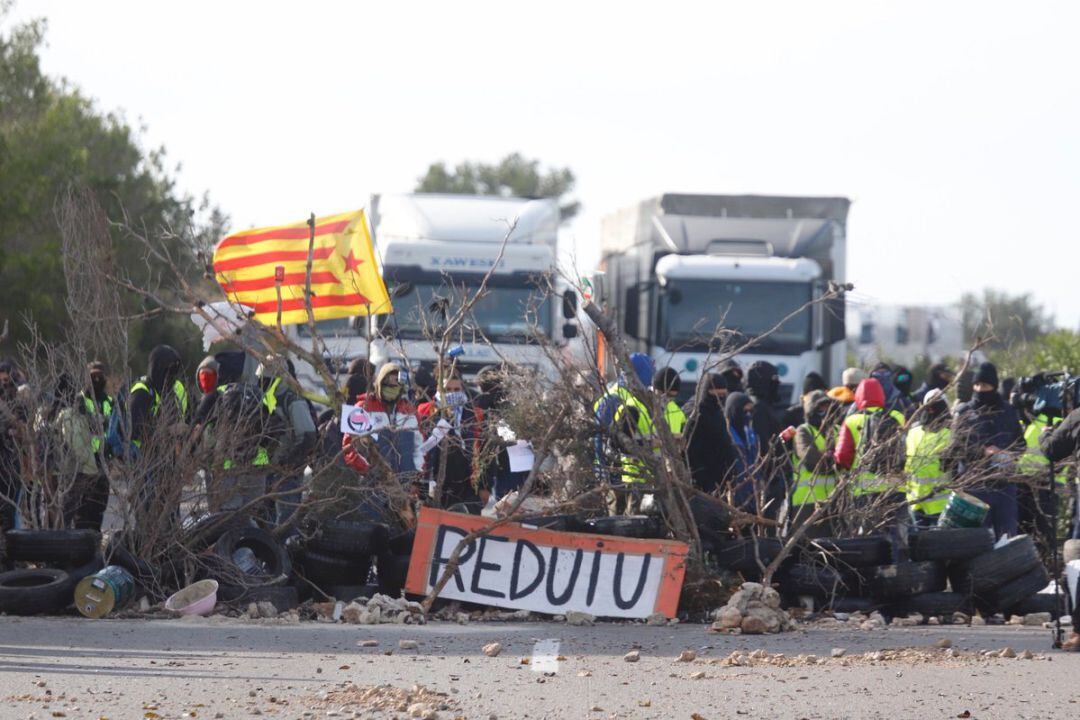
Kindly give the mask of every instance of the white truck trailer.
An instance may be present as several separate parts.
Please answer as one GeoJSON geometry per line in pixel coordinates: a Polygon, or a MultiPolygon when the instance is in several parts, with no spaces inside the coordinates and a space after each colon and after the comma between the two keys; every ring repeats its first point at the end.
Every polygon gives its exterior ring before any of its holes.
{"type": "Polygon", "coordinates": [[[850,200],[839,198],[667,194],[638,203],[602,219],[600,292],[609,307],[613,307],[631,349],[649,353],[658,367],[671,366],[680,372],[684,395],[692,392],[703,372],[711,371],[719,353],[750,340],[754,344],[736,358],[745,368],[755,360],[767,360],[779,369],[782,399],[787,402],[800,391],[805,372],[818,371],[830,382],[838,382],[845,361],[845,316],[842,296],[797,312],[827,291],[828,282],[845,283],[846,221],[850,200]]]}
{"type": "Polygon", "coordinates": [[[477,289],[486,273],[494,267],[485,296],[476,304],[462,331],[454,336],[449,347],[460,346],[464,352],[456,357],[456,363],[466,377],[472,377],[481,367],[506,361],[534,369],[552,379],[556,372],[542,344],[561,346],[577,335],[575,295],[570,291],[553,294],[560,213],[557,201],[446,194],[373,195],[369,207],[375,247],[394,308],[393,314],[373,317],[371,359],[376,363],[397,358],[414,367],[421,363],[434,363],[439,349],[434,341],[445,327],[438,301],[445,300],[451,317],[464,298],[477,289]]]}

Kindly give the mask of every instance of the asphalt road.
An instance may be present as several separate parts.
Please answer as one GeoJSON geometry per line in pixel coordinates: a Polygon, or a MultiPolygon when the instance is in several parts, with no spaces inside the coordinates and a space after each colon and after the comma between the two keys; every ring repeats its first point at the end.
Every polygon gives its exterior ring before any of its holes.
{"type": "Polygon", "coordinates": [[[894,628],[876,631],[809,629],[776,637],[716,636],[698,624],[661,627],[621,624],[574,627],[552,623],[449,624],[360,626],[227,620],[86,620],[71,618],[0,618],[0,718],[224,718],[409,717],[409,700],[392,700],[389,710],[372,710],[372,703],[393,693],[384,688],[355,703],[360,694],[340,695],[342,687],[387,685],[407,691],[416,684],[443,695],[411,709],[418,715],[439,703],[438,718],[695,718],[890,718],[1058,718],[1075,716],[1080,708],[1080,657],[1049,650],[1049,630],[1011,626],[894,628]],[[735,651],[760,649],[790,657],[810,653],[825,658],[819,665],[797,660],[793,667],[723,665],[719,661],[735,651]],[[1037,653],[1034,659],[987,658],[974,653],[1007,647],[1037,653]],[[922,648],[899,658],[869,659],[865,654],[894,648],[922,648]],[[951,640],[960,658],[931,647],[943,637],[951,640]],[[494,641],[504,646],[498,657],[486,657],[480,648],[494,641]],[[629,664],[623,657],[636,643],[641,660],[629,664]],[[675,659],[685,648],[697,651],[693,663],[675,659]],[[402,639],[417,641],[417,649],[400,649],[402,639]],[[841,659],[830,658],[834,647],[847,651],[841,659]],[[377,646],[360,647],[364,640],[377,640],[377,646]]]}

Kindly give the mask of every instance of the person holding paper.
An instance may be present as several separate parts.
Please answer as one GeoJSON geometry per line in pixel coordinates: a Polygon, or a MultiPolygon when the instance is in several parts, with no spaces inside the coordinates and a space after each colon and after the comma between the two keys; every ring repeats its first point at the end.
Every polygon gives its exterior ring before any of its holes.
{"type": "Polygon", "coordinates": [[[459,372],[455,368],[444,380],[433,401],[422,403],[418,409],[418,414],[429,435],[424,444],[427,451],[425,472],[438,487],[441,475],[442,485],[440,504],[445,509],[463,503],[473,514],[479,513],[486,503],[490,494],[477,462],[483,417],[483,410],[473,406],[459,372]]]}

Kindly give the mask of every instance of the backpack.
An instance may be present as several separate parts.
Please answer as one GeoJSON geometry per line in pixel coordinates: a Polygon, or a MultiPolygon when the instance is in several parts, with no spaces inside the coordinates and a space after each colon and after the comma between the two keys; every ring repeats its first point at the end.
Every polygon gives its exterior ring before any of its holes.
{"type": "Polygon", "coordinates": [[[860,469],[879,475],[894,475],[902,472],[905,461],[904,435],[901,424],[887,411],[868,413],[863,428],[861,442],[863,449],[860,469]]]}

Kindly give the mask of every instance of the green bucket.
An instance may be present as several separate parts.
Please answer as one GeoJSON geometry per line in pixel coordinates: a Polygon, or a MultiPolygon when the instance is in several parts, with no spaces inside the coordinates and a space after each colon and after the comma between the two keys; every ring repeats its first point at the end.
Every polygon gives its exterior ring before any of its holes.
{"type": "Polygon", "coordinates": [[[940,515],[938,525],[942,527],[965,528],[976,528],[981,527],[990,509],[988,504],[969,494],[958,491],[950,492],[945,509],[940,515]]]}
{"type": "Polygon", "coordinates": [[[78,583],[75,592],[74,603],[79,612],[86,617],[95,619],[104,617],[114,610],[121,608],[130,601],[134,593],[134,579],[128,571],[120,566],[110,565],[98,572],[85,578],[78,583]]]}

